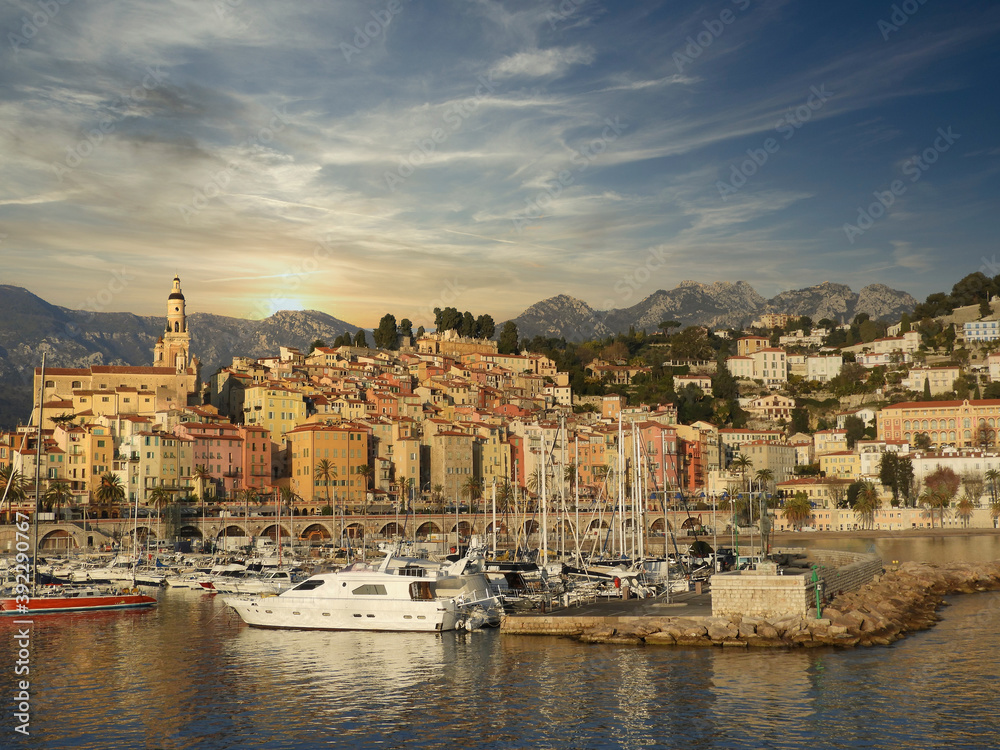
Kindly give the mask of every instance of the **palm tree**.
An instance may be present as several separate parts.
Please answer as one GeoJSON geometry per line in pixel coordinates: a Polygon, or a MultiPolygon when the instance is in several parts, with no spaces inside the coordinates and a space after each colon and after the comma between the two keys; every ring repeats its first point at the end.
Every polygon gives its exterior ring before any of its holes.
{"type": "Polygon", "coordinates": [[[374,474],[373,468],[367,464],[363,464],[357,467],[356,472],[362,481],[362,486],[364,515],[367,516],[368,508],[368,497],[371,486],[371,481],[374,474]]]}
{"type": "Polygon", "coordinates": [[[774,477],[772,470],[767,468],[756,471],[756,478],[761,488],[768,492],[771,490],[771,483],[774,477]]]}
{"type": "Polygon", "coordinates": [[[970,518],[972,517],[975,503],[966,491],[960,498],[956,506],[956,513],[962,521],[965,528],[968,528],[970,518]]]}
{"type": "Polygon", "coordinates": [[[540,494],[542,485],[540,468],[536,467],[528,476],[526,480],[527,489],[533,494],[540,494]]]}
{"type": "Polygon", "coordinates": [[[989,469],[984,474],[984,479],[987,481],[991,500],[991,506],[997,502],[998,492],[998,483],[1000,483],[1000,472],[996,469],[989,469]]]}
{"type": "Polygon", "coordinates": [[[400,493],[399,503],[404,509],[409,509],[409,502],[412,496],[416,483],[415,478],[408,478],[403,480],[399,483],[400,493]]]}
{"type": "Polygon", "coordinates": [[[61,514],[61,507],[64,501],[68,499],[71,495],[69,485],[61,481],[56,481],[51,484],[46,492],[46,498],[49,511],[54,504],[56,511],[56,517],[59,521],[61,514]]]}
{"type": "Polygon", "coordinates": [[[103,473],[100,478],[100,482],[94,496],[100,506],[105,507],[110,511],[111,506],[119,503],[125,498],[126,493],[120,477],[109,471],[103,473]]]}
{"type": "Polygon", "coordinates": [[[497,485],[497,494],[496,494],[498,509],[501,513],[505,513],[509,511],[511,507],[514,498],[513,485],[509,480],[506,479],[497,485]]]}
{"type": "Polygon", "coordinates": [[[469,496],[470,506],[470,511],[474,516],[476,512],[476,507],[475,503],[476,499],[480,498],[482,493],[482,482],[474,477],[470,476],[463,485],[462,492],[469,496]]]}
{"type": "Polygon", "coordinates": [[[943,525],[944,510],[950,503],[952,496],[944,486],[937,487],[925,487],[918,498],[928,509],[931,522],[931,528],[933,528],[934,510],[938,508],[940,515],[942,529],[943,525]]]}
{"type": "Polygon", "coordinates": [[[732,466],[739,470],[741,475],[741,482],[743,490],[747,491],[747,473],[753,466],[752,460],[744,454],[740,453],[733,459],[732,466]]]}
{"type": "Polygon", "coordinates": [[[990,505],[990,512],[992,517],[996,518],[1000,517],[1000,500],[996,497],[992,497],[990,505]]]}
{"type": "Polygon", "coordinates": [[[192,475],[194,477],[196,488],[196,493],[201,500],[203,524],[205,519],[206,480],[210,479],[210,475],[206,466],[200,464],[195,466],[192,475]]]}
{"type": "Polygon", "coordinates": [[[8,501],[8,517],[9,511],[15,500],[19,503],[24,501],[27,495],[27,480],[20,471],[15,469],[10,464],[0,468],[0,498],[6,490],[8,501]]]}
{"type": "Polygon", "coordinates": [[[171,501],[171,495],[165,488],[157,486],[153,488],[148,497],[149,502],[156,508],[158,522],[157,533],[158,540],[162,538],[162,509],[171,501]]]}
{"type": "Polygon", "coordinates": [[[785,520],[793,526],[799,528],[811,517],[812,511],[812,505],[805,492],[800,491],[785,503],[783,513],[785,520]]]}
{"type": "Polygon", "coordinates": [[[862,484],[854,506],[855,513],[862,525],[862,528],[871,529],[874,525],[874,518],[877,511],[881,505],[881,497],[874,483],[869,480],[865,480],[862,484]]]}
{"type": "Polygon", "coordinates": [[[337,468],[327,459],[321,459],[316,465],[314,473],[317,481],[322,482],[325,488],[326,505],[333,507],[333,515],[336,516],[336,509],[335,505],[331,506],[330,488],[330,484],[337,476],[337,468]]]}
{"type": "Polygon", "coordinates": [[[432,502],[438,513],[444,513],[444,486],[441,484],[435,484],[432,488],[432,502]]]}

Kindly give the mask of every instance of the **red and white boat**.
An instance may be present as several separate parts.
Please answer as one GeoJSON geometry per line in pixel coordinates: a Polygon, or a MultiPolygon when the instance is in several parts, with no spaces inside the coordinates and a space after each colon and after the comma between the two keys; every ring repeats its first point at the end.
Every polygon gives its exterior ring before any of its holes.
{"type": "Polygon", "coordinates": [[[55,585],[42,587],[33,596],[10,596],[0,599],[0,615],[31,615],[123,609],[147,608],[157,604],[157,598],[142,593],[138,588],[128,588],[124,589],[108,587],[55,585]]]}

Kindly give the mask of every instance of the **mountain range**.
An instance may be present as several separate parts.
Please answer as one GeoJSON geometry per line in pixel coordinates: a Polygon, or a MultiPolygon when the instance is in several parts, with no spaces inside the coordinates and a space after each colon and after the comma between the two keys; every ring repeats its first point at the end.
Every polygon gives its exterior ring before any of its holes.
{"type": "MultiPolygon", "coordinates": [[[[847,321],[864,311],[874,319],[896,320],[918,302],[908,294],[874,283],[855,293],[845,285],[826,282],[810,288],[783,292],[768,301],[746,282],[704,284],[687,280],[671,291],[657,291],[631,307],[597,311],[582,301],[563,294],[534,304],[514,319],[523,338],[544,335],[581,341],[626,331],[631,327],[653,331],[665,320],[716,327],[741,327],[768,311],[847,321]]],[[[153,346],[163,330],[163,316],[140,316],[129,313],[78,311],[53,305],[19,286],[0,285],[0,426],[10,427],[27,420],[31,406],[32,372],[46,352],[48,367],[85,367],[95,365],[151,365],[153,346]]],[[[280,311],[263,320],[249,320],[198,312],[187,316],[192,336],[191,350],[202,362],[202,380],[232,361],[233,356],[260,357],[275,354],[282,345],[307,349],[316,338],[331,342],[346,331],[352,334],[362,328],[319,311],[280,311]]]]}
{"type": "Polygon", "coordinates": [[[714,328],[742,328],[769,312],[808,316],[817,322],[825,318],[849,323],[858,313],[866,313],[874,320],[896,321],[903,313],[912,311],[917,302],[910,294],[879,284],[867,285],[856,294],[846,285],[826,282],[807,288],[783,292],[767,300],[745,281],[705,283],[684,280],[673,291],[658,290],[631,307],[596,310],[583,301],[567,295],[559,295],[536,303],[513,319],[522,337],[548,336],[580,341],[603,337],[633,328],[655,332],[662,321],[672,320],[685,325],[702,325],[714,328]]]}
{"type": "MultiPolygon", "coordinates": [[[[164,327],[165,316],[140,316],[129,313],[79,311],[53,305],[20,287],[0,284],[0,425],[10,427],[27,420],[31,407],[32,374],[45,352],[48,367],[86,367],[96,365],[151,366],[153,348],[164,327]]],[[[308,349],[312,341],[320,339],[330,342],[345,332],[355,333],[360,328],[320,311],[280,311],[263,320],[249,320],[204,313],[194,313],[187,316],[192,337],[191,350],[202,362],[202,379],[206,379],[220,367],[231,363],[233,356],[259,357],[276,354],[281,345],[308,349]]]]}

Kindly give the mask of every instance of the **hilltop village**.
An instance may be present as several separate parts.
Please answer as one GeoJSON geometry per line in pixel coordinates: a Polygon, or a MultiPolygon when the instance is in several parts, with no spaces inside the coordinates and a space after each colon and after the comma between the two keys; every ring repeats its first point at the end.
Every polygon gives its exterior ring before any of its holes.
{"type": "Polygon", "coordinates": [[[755,524],[754,513],[764,513],[775,531],[997,527],[1000,456],[996,450],[1000,397],[1000,323],[988,299],[912,325],[908,316],[891,326],[860,317],[849,323],[767,313],[745,332],[717,331],[665,322],[652,338],[684,337],[695,356],[682,358],[665,342],[662,362],[638,361],[613,342],[586,364],[586,379],[561,369],[551,356],[448,330],[429,333],[392,329],[387,347],[369,348],[363,336],[302,351],[288,346],[259,360],[239,357],[201,381],[179,277],[168,294],[166,322],[149,367],[36,368],[35,389],[44,395],[28,426],[0,435],[0,462],[5,480],[16,473],[5,513],[35,508],[32,482],[39,456],[43,508],[61,519],[124,517],[132,506],[154,512],[165,507],[213,508],[213,512],[250,513],[278,500],[293,515],[482,512],[491,504],[537,511],[543,499],[564,511],[618,502],[621,486],[636,486],[651,513],[682,507],[693,518],[735,507],[742,524],[755,524]],[[668,378],[677,402],[643,403],[651,384],[668,378]],[[730,356],[706,357],[700,339],[723,338],[730,356]]]}

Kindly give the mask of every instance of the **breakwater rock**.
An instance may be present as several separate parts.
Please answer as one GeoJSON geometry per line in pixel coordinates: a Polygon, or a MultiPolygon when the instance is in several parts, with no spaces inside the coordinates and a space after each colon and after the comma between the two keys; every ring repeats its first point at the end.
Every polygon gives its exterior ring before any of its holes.
{"type": "Polygon", "coordinates": [[[738,615],[707,617],[634,616],[630,617],[582,617],[562,613],[549,616],[507,618],[501,628],[508,633],[562,635],[593,643],[740,648],[842,647],[888,645],[908,633],[931,628],[939,619],[937,612],[947,595],[1000,590],[1000,562],[987,563],[953,563],[940,565],[908,563],[889,569],[858,590],[839,594],[823,609],[818,619],[814,608],[808,615],[794,614],[767,618],[745,617],[738,615]]]}

